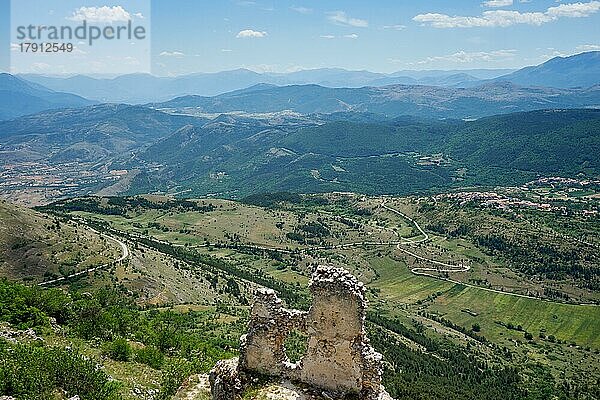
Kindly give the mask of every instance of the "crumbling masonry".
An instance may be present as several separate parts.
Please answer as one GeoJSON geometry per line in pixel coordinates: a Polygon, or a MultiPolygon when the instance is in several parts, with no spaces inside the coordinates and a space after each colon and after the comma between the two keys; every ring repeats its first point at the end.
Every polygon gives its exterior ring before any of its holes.
{"type": "Polygon", "coordinates": [[[310,284],[313,300],[308,312],[286,309],[273,290],[261,289],[256,294],[256,299],[251,312],[248,333],[242,336],[239,361],[229,360],[217,364],[211,373],[211,383],[214,400],[235,399],[244,386],[244,380],[256,373],[297,381],[336,396],[354,393],[362,400],[375,400],[383,398],[385,392],[381,386],[382,356],[370,346],[364,327],[367,304],[364,285],[343,268],[319,266],[313,274],[310,284]],[[284,340],[293,331],[304,332],[308,337],[306,354],[296,363],[291,363],[285,353],[284,340]]]}

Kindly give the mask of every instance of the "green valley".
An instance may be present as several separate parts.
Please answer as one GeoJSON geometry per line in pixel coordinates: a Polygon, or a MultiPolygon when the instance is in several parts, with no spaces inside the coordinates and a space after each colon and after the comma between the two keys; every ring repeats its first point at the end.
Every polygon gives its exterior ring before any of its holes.
{"type": "MultiPolygon", "coordinates": [[[[576,230],[564,231],[551,215],[563,212],[537,209],[538,202],[527,202],[533,193],[497,188],[494,196],[484,191],[421,197],[374,197],[343,193],[308,195],[280,193],[251,196],[241,202],[214,199],[182,200],[160,196],[69,199],[38,208],[35,218],[49,218],[82,231],[93,229],[125,243],[129,251],[128,259],[58,283],[63,290],[28,288],[4,281],[1,297],[5,332],[32,327],[41,340],[36,358],[60,344],[68,344],[101,365],[117,383],[108,398],[137,398],[142,393],[153,398],[198,390],[195,381],[218,359],[235,353],[254,289],[260,286],[274,288],[290,306],[305,308],[309,297],[304,288],[315,264],[343,265],[367,284],[370,305],[369,329],[374,331],[375,345],[395,368],[417,368],[408,375],[387,369],[383,379],[389,391],[399,396],[425,390],[431,396],[461,398],[476,386],[481,399],[499,396],[499,390],[508,390],[505,398],[544,398],[542,392],[560,396],[596,396],[595,370],[600,360],[598,292],[593,284],[600,273],[594,260],[598,244],[592,232],[597,228],[596,217],[584,217],[583,209],[593,212],[598,203],[570,197],[558,201],[579,221],[576,230]],[[559,275],[535,268],[526,268],[477,238],[486,231],[528,242],[539,237],[528,228],[532,223],[544,234],[562,237],[562,250],[537,249],[563,267],[559,275]],[[472,374],[473,385],[440,380],[445,373],[472,374]],[[16,301],[39,310],[36,318],[15,311],[16,301]],[[570,248],[580,253],[591,247],[579,266],[569,260],[570,248]],[[467,356],[481,372],[464,370],[467,356]],[[502,388],[492,375],[511,383],[502,388]],[[384,345],[384,340],[396,343],[391,349],[384,345]],[[468,195],[469,204],[457,208],[468,195]],[[585,280],[578,273],[582,270],[590,276],[585,280]],[[503,197],[510,191],[510,201],[503,197]]],[[[32,352],[28,339],[20,339],[7,347],[32,352]]],[[[540,182],[534,192],[551,200],[545,186],[540,182]]],[[[65,387],[49,378],[44,388],[65,387]]],[[[15,380],[16,375],[0,365],[0,370],[15,380]]],[[[113,242],[113,257],[118,257],[118,246],[113,242]]]]}

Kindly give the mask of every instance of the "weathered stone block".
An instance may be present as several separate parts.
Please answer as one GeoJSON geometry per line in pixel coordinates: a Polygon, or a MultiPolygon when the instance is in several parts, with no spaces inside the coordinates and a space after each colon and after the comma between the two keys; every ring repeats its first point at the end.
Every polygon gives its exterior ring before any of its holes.
{"type": "Polygon", "coordinates": [[[221,362],[212,370],[210,377],[214,400],[237,399],[243,387],[245,374],[255,373],[295,380],[327,392],[336,397],[354,393],[362,400],[377,400],[389,397],[381,385],[382,357],[369,344],[364,327],[367,304],[364,285],[347,271],[341,268],[319,266],[313,273],[310,285],[313,301],[308,313],[284,308],[273,290],[267,289],[257,290],[255,303],[252,307],[247,335],[242,336],[239,362],[221,362]],[[284,340],[294,329],[308,335],[306,353],[298,363],[291,363],[285,353],[284,340]]]}

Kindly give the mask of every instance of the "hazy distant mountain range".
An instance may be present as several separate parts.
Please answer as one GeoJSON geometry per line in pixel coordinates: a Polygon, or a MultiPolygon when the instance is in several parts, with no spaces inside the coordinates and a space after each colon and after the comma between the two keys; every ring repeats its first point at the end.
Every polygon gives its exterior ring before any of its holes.
{"type": "Polygon", "coordinates": [[[589,52],[569,57],[556,57],[540,65],[536,66],[527,67],[501,77],[494,79],[497,80],[506,81],[525,86],[541,86],[563,88],[583,87],[584,88],[599,84],[600,76],[600,51],[589,52]]]}
{"type": "MultiPolygon", "coordinates": [[[[600,172],[597,155],[600,150],[600,91],[599,52],[552,60],[535,68],[521,70],[498,78],[481,80],[465,73],[428,72],[429,85],[389,83],[402,77],[338,70],[303,71],[285,75],[286,79],[304,80],[325,79],[333,86],[343,81],[352,86],[366,80],[381,82],[385,86],[331,87],[316,84],[280,85],[263,82],[215,96],[187,95],[143,105],[99,104],[76,95],[55,91],[7,74],[0,75],[0,120],[0,138],[1,168],[0,184],[18,190],[29,187],[17,172],[29,173],[33,165],[42,170],[49,181],[56,182],[52,196],[90,194],[107,188],[113,193],[181,192],[234,197],[256,192],[276,190],[311,191],[346,190],[369,193],[405,193],[451,187],[457,185],[518,184],[547,175],[596,177],[600,172]],[[87,176],[85,185],[71,184],[73,174],[87,176]],[[581,87],[563,88],[539,85],[543,83],[581,87]],[[114,172],[127,176],[116,184],[114,172]]],[[[172,79],[133,75],[116,78],[121,95],[158,91],[157,86],[167,83],[171,90],[186,90],[197,85],[216,91],[241,84],[231,76],[244,77],[246,83],[266,76],[241,70],[208,76],[194,75],[172,79]]],[[[102,80],[75,76],[69,80],[53,78],[52,82],[90,82],[103,88],[102,80]]],[[[425,78],[416,74],[411,79],[421,83],[425,78]]],[[[487,72],[471,71],[480,78],[487,72]]],[[[103,90],[109,93],[112,87],[107,83],[103,90]]]]}
{"type": "Polygon", "coordinates": [[[157,107],[193,107],[204,112],[220,112],[233,111],[266,112],[288,109],[304,113],[350,111],[361,111],[397,115],[409,114],[436,117],[471,117],[544,108],[598,107],[596,94],[600,80],[600,52],[589,52],[565,58],[558,57],[536,67],[529,67],[506,74],[507,70],[432,71],[400,71],[393,74],[382,74],[365,71],[349,71],[341,69],[321,69],[300,71],[287,74],[261,74],[244,69],[208,74],[195,74],[171,78],[139,74],[106,79],[78,76],[64,78],[29,75],[16,77],[9,74],[0,74],[0,120],[52,109],[79,107],[99,102],[155,103],[157,107]],[[565,88],[579,88],[573,91],[565,88]]]}
{"type": "Polygon", "coordinates": [[[54,91],[37,84],[29,82],[9,74],[4,73],[0,73],[0,120],[13,118],[19,116],[38,112],[49,109],[86,106],[95,103],[95,102],[70,93],[63,93],[54,91]]]}
{"type": "Polygon", "coordinates": [[[158,77],[146,74],[132,74],[109,79],[95,78],[86,76],[58,77],[49,77],[37,75],[22,75],[26,79],[54,90],[73,93],[83,97],[103,102],[143,103],[163,101],[186,95],[213,96],[259,84],[271,84],[280,86],[314,84],[327,87],[342,88],[354,88],[368,86],[380,87],[390,85],[414,85],[456,87],[470,87],[477,86],[488,80],[506,81],[525,86],[538,86],[564,88],[579,87],[587,87],[600,83],[597,78],[600,74],[600,52],[589,52],[565,58],[558,57],[538,66],[525,68],[518,71],[495,69],[496,70],[432,71],[400,71],[390,74],[375,73],[367,71],[352,71],[336,68],[306,70],[284,74],[280,73],[258,73],[244,69],[212,73],[200,73],[175,77],[158,77]]]}
{"type": "Polygon", "coordinates": [[[250,113],[267,113],[288,110],[304,114],[344,112],[363,112],[381,114],[390,117],[409,115],[433,118],[478,118],[484,116],[530,110],[556,108],[579,108],[600,106],[600,85],[585,89],[528,88],[519,86],[506,82],[489,82],[473,88],[456,88],[410,85],[395,85],[380,87],[348,88],[331,88],[315,85],[305,85],[277,86],[261,84],[253,87],[213,97],[193,96],[184,96],[162,103],[151,104],[153,108],[164,109],[174,112],[194,114],[230,112],[240,111],[250,113]]]}
{"type": "Polygon", "coordinates": [[[495,77],[511,71],[507,70],[441,71],[428,71],[425,75],[420,72],[404,71],[388,75],[366,71],[353,71],[326,68],[300,71],[287,74],[259,73],[244,69],[211,73],[199,73],[175,77],[158,77],[147,74],[132,74],[109,79],[102,79],[85,76],[76,76],[65,78],[50,77],[35,75],[22,75],[24,79],[43,85],[54,90],[66,91],[103,102],[145,103],[167,100],[185,95],[213,96],[259,84],[271,84],[279,86],[313,84],[329,87],[347,87],[382,86],[394,84],[401,84],[453,86],[479,81],[483,77],[495,77]]]}

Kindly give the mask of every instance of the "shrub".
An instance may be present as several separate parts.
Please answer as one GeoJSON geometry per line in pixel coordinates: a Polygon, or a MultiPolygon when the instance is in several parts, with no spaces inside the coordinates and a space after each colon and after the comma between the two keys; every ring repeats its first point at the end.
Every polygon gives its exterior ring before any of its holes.
{"type": "Polygon", "coordinates": [[[53,393],[58,389],[62,389],[69,395],[79,395],[82,400],[116,400],[121,398],[118,392],[120,385],[114,381],[93,361],[75,351],[24,344],[9,344],[0,340],[0,395],[7,395],[22,399],[48,399],[53,398],[53,393]]]}
{"type": "Polygon", "coordinates": [[[118,338],[108,344],[104,352],[107,356],[116,361],[130,361],[132,354],[132,349],[130,345],[127,340],[122,338],[118,338]]]}
{"type": "Polygon", "coordinates": [[[176,392],[183,382],[192,372],[192,365],[185,360],[174,360],[164,367],[160,391],[157,397],[158,400],[166,400],[171,398],[176,392]]]}
{"type": "Polygon", "coordinates": [[[141,363],[145,364],[155,369],[161,369],[164,363],[164,356],[162,352],[157,348],[153,346],[149,346],[135,350],[135,361],[141,363]]]}

